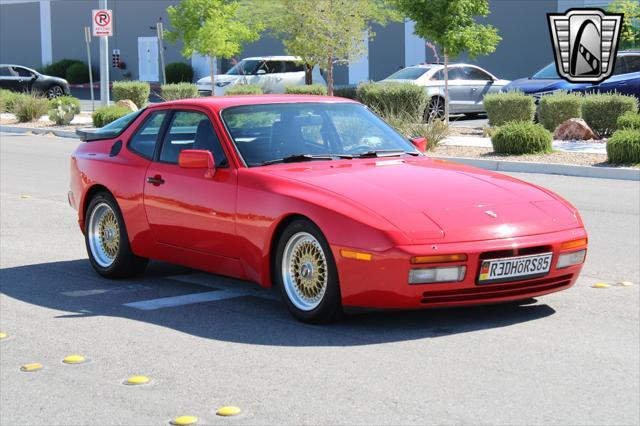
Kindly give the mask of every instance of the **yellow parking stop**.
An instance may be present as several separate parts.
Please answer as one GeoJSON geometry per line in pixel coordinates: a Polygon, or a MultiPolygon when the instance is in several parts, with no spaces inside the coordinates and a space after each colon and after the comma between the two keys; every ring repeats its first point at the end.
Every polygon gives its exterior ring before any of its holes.
{"type": "Polygon", "coordinates": [[[30,363],[22,366],[21,366],[20,370],[24,372],[31,372],[36,371],[42,369],[42,364],[38,363],[30,363]]]}
{"type": "Polygon", "coordinates": [[[86,361],[85,357],[81,355],[69,355],[63,359],[63,363],[70,364],[78,364],[82,363],[86,361]]]}
{"type": "Polygon", "coordinates": [[[241,409],[237,407],[233,406],[225,406],[220,408],[219,408],[216,413],[217,415],[222,416],[232,416],[237,415],[241,413],[241,409]]]}
{"type": "Polygon", "coordinates": [[[196,424],[198,422],[198,418],[194,416],[179,416],[181,417],[177,417],[171,421],[171,424],[179,426],[190,425],[196,424]]]}
{"type": "Polygon", "coordinates": [[[137,385],[146,384],[150,382],[150,378],[145,376],[134,376],[127,379],[125,383],[131,385],[137,385]]]}
{"type": "Polygon", "coordinates": [[[594,288],[606,288],[610,286],[609,284],[603,283],[596,283],[591,286],[594,288]]]}

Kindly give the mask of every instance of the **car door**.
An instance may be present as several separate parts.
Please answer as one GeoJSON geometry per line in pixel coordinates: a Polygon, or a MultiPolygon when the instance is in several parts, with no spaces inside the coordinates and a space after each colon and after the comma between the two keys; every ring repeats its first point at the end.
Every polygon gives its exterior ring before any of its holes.
{"type": "Polygon", "coordinates": [[[273,60],[269,60],[264,63],[265,74],[261,76],[263,91],[266,93],[285,93],[285,78],[286,74],[284,69],[284,65],[283,61],[273,60]]]}
{"type": "Polygon", "coordinates": [[[237,257],[237,253],[232,252],[235,240],[235,212],[237,177],[236,170],[230,166],[211,119],[204,110],[192,109],[180,109],[172,112],[168,120],[159,151],[155,153],[155,159],[147,170],[144,194],[144,203],[151,232],[158,243],[178,248],[228,257],[237,257]],[[216,172],[209,178],[204,170],[179,168],[178,163],[179,152],[186,149],[204,149],[212,152],[216,163],[216,172]]]}
{"type": "Polygon", "coordinates": [[[283,74],[282,72],[283,82],[282,89],[284,93],[286,86],[305,85],[305,78],[304,65],[302,62],[298,62],[290,60],[286,60],[288,61],[283,61],[283,74]]]}
{"type": "Polygon", "coordinates": [[[494,88],[494,79],[491,75],[479,68],[466,66],[468,67],[463,67],[463,71],[465,78],[471,90],[470,93],[472,103],[468,106],[473,110],[470,112],[484,112],[483,100],[484,96],[488,93],[499,91],[499,88],[494,88]]]}
{"type": "Polygon", "coordinates": [[[610,78],[596,86],[596,90],[603,93],[612,92],[628,95],[633,95],[640,98],[640,55],[625,55],[617,58],[613,74],[610,78]]]}
{"type": "Polygon", "coordinates": [[[0,69],[0,88],[9,90],[14,91],[20,91],[19,86],[19,77],[12,67],[8,66],[2,66],[0,69]]]}
{"type": "Polygon", "coordinates": [[[17,77],[17,85],[18,91],[27,92],[31,91],[32,84],[34,80],[35,75],[31,71],[27,69],[22,67],[14,66],[13,69],[14,72],[17,77]]]}
{"type": "Polygon", "coordinates": [[[468,111],[471,95],[471,89],[468,84],[462,71],[462,67],[455,66],[448,69],[449,85],[449,103],[450,113],[462,113],[468,111]]]}

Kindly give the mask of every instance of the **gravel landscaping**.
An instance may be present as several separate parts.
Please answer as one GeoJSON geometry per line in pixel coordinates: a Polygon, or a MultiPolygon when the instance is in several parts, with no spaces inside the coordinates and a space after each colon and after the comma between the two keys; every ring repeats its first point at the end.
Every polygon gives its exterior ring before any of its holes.
{"type": "Polygon", "coordinates": [[[527,162],[548,163],[586,166],[607,167],[627,167],[640,168],[640,164],[630,165],[620,165],[607,163],[607,154],[601,154],[566,152],[555,151],[549,154],[502,155],[494,153],[491,148],[456,146],[446,146],[442,145],[435,148],[429,155],[436,156],[461,157],[494,160],[519,161],[527,162]]]}

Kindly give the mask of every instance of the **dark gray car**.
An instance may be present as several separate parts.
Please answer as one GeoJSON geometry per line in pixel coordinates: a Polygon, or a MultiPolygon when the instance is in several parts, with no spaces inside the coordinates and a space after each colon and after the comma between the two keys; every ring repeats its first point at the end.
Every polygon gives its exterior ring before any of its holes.
{"type": "Polygon", "coordinates": [[[0,88],[18,92],[35,92],[43,94],[49,98],[55,98],[61,96],[70,94],[69,84],[65,79],[44,75],[32,69],[22,66],[16,65],[0,64],[0,88]]]}

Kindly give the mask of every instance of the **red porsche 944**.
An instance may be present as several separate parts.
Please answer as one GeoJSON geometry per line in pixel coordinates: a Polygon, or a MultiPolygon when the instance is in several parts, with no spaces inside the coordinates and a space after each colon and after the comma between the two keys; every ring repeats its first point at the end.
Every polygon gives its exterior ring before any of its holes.
{"type": "Polygon", "coordinates": [[[525,299],[565,289],[574,284],[587,254],[587,234],[576,208],[546,189],[503,175],[427,157],[422,152],[424,140],[406,140],[363,105],[346,99],[313,96],[263,95],[182,100],[151,105],[95,131],[79,132],[83,141],[72,155],[69,203],[76,209],[92,267],[103,277],[118,278],[142,273],[150,257],[278,288],[289,311],[301,321],[320,322],[331,320],[348,308],[403,309],[469,305],[525,299]]]}

